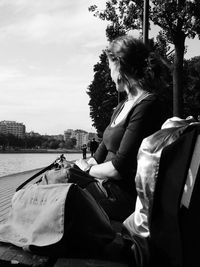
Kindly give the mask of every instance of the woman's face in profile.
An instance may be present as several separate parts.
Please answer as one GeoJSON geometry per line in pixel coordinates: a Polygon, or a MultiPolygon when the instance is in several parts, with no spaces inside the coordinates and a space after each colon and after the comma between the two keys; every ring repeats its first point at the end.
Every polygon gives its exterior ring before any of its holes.
{"type": "Polygon", "coordinates": [[[116,87],[117,91],[121,92],[124,91],[124,85],[122,79],[120,81],[119,78],[120,78],[119,67],[117,63],[108,58],[109,65],[111,77],[114,82],[116,85],[116,87]]]}

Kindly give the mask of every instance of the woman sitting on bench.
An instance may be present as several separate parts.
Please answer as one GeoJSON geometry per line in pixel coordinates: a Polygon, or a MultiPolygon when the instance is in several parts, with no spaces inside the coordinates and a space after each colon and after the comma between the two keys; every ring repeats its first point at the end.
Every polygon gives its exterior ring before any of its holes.
{"type": "MultiPolygon", "coordinates": [[[[76,161],[76,165],[82,170],[90,174],[90,179],[97,178],[100,182],[105,193],[105,197],[99,202],[111,219],[123,221],[134,209],[136,197],[136,191],[134,181],[137,165],[137,156],[138,150],[143,139],[158,130],[164,122],[169,116],[165,103],[161,101],[160,96],[163,91],[165,85],[163,77],[163,72],[166,67],[161,60],[148,49],[141,40],[137,40],[132,36],[126,35],[118,38],[111,42],[106,51],[110,69],[111,76],[116,85],[117,92],[126,92],[126,99],[119,103],[112,116],[110,123],[104,132],[102,141],[92,158],[85,160],[81,159],[76,161]]],[[[82,186],[84,178],[79,179],[74,181],[82,186]]],[[[87,189],[87,180],[85,186],[87,189]]]]}

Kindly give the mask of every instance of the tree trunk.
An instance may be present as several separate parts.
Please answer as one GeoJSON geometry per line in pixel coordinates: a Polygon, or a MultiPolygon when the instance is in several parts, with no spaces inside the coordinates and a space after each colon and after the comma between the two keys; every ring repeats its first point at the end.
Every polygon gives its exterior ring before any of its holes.
{"type": "Polygon", "coordinates": [[[183,32],[180,32],[180,33],[176,35],[176,39],[174,43],[175,47],[174,67],[173,72],[173,116],[183,117],[183,62],[184,57],[185,41],[185,36],[183,32]]]}

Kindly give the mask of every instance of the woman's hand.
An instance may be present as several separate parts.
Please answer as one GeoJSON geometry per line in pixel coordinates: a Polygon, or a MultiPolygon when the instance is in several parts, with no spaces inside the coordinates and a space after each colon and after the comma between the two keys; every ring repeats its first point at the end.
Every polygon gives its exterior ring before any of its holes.
{"type": "Polygon", "coordinates": [[[87,161],[83,159],[78,159],[80,160],[76,160],[75,165],[77,165],[82,171],[86,171],[89,170],[91,165],[87,163],[87,161]]]}
{"type": "Polygon", "coordinates": [[[88,164],[90,165],[94,165],[98,164],[96,160],[95,161],[94,157],[90,157],[87,161],[88,164]]]}

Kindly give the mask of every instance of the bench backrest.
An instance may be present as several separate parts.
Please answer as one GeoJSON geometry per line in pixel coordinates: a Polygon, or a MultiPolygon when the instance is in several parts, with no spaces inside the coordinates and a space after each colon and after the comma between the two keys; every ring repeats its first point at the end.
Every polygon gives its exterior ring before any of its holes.
{"type": "Polygon", "coordinates": [[[200,125],[195,125],[191,127],[175,142],[163,149],[161,156],[158,176],[154,195],[154,199],[150,221],[150,227],[151,243],[153,248],[152,252],[154,264],[164,267],[165,266],[177,266],[199,266],[200,258],[198,257],[199,249],[198,243],[200,240],[200,216],[198,209],[200,202],[200,125]],[[194,265],[198,260],[198,263],[194,265]]]}

